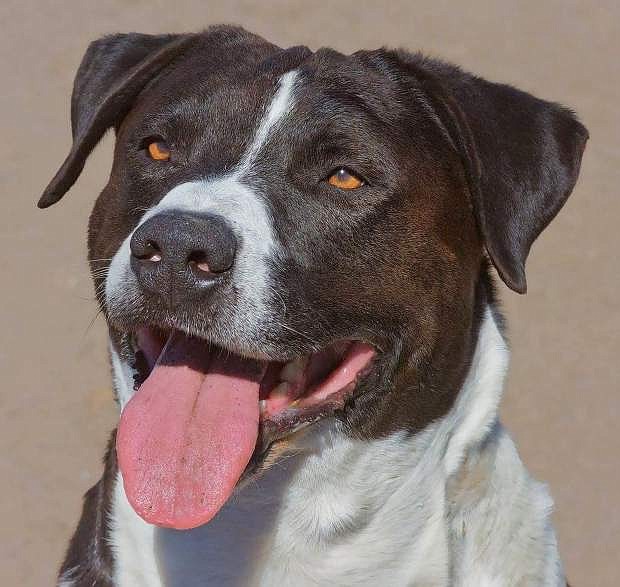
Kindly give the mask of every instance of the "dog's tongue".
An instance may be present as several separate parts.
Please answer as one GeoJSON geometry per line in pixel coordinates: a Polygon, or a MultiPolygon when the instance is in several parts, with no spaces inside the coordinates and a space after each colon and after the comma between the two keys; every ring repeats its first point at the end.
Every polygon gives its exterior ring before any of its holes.
{"type": "Polygon", "coordinates": [[[137,513],[149,523],[179,529],[193,528],[209,521],[228,499],[251,457],[257,440],[259,416],[259,388],[264,369],[259,363],[230,355],[210,354],[206,342],[175,333],[170,337],[150,375],[124,408],[117,435],[118,460],[128,500],[137,513]]]}

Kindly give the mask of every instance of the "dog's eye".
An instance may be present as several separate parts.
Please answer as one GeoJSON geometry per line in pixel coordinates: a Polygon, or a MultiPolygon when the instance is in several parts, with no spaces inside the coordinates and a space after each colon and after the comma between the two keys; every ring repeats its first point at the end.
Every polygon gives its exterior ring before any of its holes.
{"type": "Polygon", "coordinates": [[[160,140],[152,140],[148,141],[147,150],[149,155],[153,160],[160,161],[168,161],[170,158],[170,151],[168,147],[164,141],[160,140]]]}
{"type": "Polygon", "coordinates": [[[363,186],[365,182],[351,171],[344,167],[336,170],[330,175],[327,181],[331,185],[340,189],[347,190],[352,190],[357,189],[363,186]]]}

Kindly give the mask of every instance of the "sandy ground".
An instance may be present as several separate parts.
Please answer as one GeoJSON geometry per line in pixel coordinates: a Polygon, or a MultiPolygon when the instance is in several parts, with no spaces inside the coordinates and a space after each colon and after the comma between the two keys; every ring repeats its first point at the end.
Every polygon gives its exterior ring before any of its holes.
{"type": "Polygon", "coordinates": [[[0,585],[24,587],[50,585],[79,513],[82,493],[98,479],[104,444],[117,416],[110,389],[103,320],[98,318],[85,262],[85,230],[88,212],[108,173],[112,147],[109,137],[96,151],[75,188],[61,204],[45,212],[35,210],[34,203],[66,154],[70,141],[68,113],[72,78],[88,42],[105,33],[120,31],[164,32],[193,30],[217,22],[237,22],[283,45],[306,44],[313,48],[329,45],[346,52],[385,44],[419,48],[454,61],[491,79],[511,82],[542,97],[562,101],[577,110],[591,133],[579,184],[567,206],[535,246],[529,262],[529,293],[525,298],[502,289],[514,350],[503,414],[531,471],[551,486],[561,551],[574,586],[617,586],[620,545],[618,344],[620,336],[618,226],[620,218],[619,175],[620,9],[616,0],[592,2],[460,2],[407,0],[373,4],[369,2],[242,2],[238,0],[191,2],[4,0],[0,9],[1,102],[0,181],[2,200],[0,239],[0,371],[2,375],[0,419],[2,498],[0,502],[0,585]]]}

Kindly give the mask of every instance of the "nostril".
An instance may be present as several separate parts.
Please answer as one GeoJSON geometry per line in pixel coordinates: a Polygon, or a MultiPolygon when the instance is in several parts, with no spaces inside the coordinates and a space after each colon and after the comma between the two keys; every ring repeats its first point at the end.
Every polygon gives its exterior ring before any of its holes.
{"type": "Polygon", "coordinates": [[[157,242],[150,240],[146,240],[141,247],[137,247],[133,252],[134,256],[138,259],[142,261],[146,261],[156,263],[162,261],[162,252],[160,247],[157,242]]]}
{"type": "Polygon", "coordinates": [[[162,257],[162,253],[160,248],[156,242],[149,240],[146,243],[145,252],[142,260],[147,260],[153,262],[157,262],[161,261],[162,257]]]}
{"type": "Polygon", "coordinates": [[[212,271],[207,260],[207,255],[206,251],[202,250],[194,250],[188,255],[187,259],[187,263],[191,270],[199,274],[208,274],[212,272],[212,271]]]}

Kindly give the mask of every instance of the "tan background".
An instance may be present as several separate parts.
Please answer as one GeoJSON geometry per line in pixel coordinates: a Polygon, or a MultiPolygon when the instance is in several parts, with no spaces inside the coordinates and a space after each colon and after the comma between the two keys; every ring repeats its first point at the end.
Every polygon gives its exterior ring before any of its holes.
{"type": "Polygon", "coordinates": [[[397,44],[445,57],[494,80],[510,82],[547,99],[560,100],[576,109],[591,132],[580,181],[571,200],[534,248],[529,263],[529,296],[520,297],[502,288],[514,352],[503,412],[531,472],[549,483],[556,501],[556,520],[561,551],[571,579],[576,587],[619,585],[620,517],[618,342],[620,337],[618,236],[620,168],[620,10],[617,0],[590,2],[463,2],[402,0],[397,2],[241,1],[184,2],[149,0],[80,2],[3,0],[0,10],[0,129],[0,224],[0,371],[3,375],[0,402],[0,586],[49,586],[79,513],[82,493],[98,479],[104,444],[116,417],[110,391],[103,320],[97,317],[85,261],[85,230],[89,209],[106,180],[111,156],[110,137],[95,152],[78,184],[62,203],[45,212],[35,210],[34,203],[69,148],[69,97],[73,76],[88,42],[102,34],[119,31],[164,32],[194,30],[216,22],[236,22],[283,45],[333,46],[343,51],[397,44]]]}

